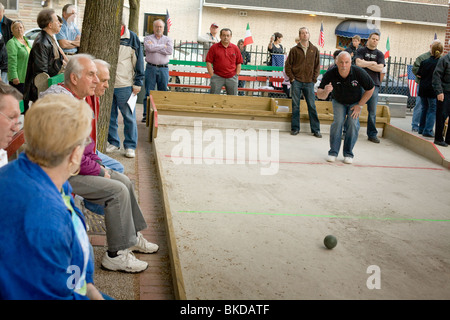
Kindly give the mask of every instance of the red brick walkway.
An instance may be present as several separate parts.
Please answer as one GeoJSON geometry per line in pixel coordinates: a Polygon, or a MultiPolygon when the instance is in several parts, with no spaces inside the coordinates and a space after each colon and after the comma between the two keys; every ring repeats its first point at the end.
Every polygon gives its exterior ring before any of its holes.
{"type": "Polygon", "coordinates": [[[138,122],[138,146],[136,152],[136,179],[141,209],[148,224],[148,228],[142,232],[146,239],[159,245],[159,251],[155,254],[145,254],[139,255],[139,258],[149,263],[148,269],[139,275],[140,295],[140,300],[175,300],[174,295],[169,254],[166,233],[164,213],[162,202],[160,195],[159,183],[151,144],[148,140],[148,129],[145,124],[138,122]]]}

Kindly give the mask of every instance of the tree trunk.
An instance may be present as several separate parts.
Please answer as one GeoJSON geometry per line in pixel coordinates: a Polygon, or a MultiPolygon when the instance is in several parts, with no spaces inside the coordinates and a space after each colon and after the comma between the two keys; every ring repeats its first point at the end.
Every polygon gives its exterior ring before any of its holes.
{"type": "Polygon", "coordinates": [[[132,31],[139,35],[139,24],[140,4],[140,0],[129,0],[130,12],[129,16],[128,29],[132,31]]]}
{"type": "Polygon", "coordinates": [[[86,3],[82,29],[82,34],[80,48],[79,52],[91,54],[96,58],[101,59],[107,62],[111,65],[109,87],[106,91],[105,95],[100,99],[100,109],[99,118],[97,126],[97,146],[100,152],[104,152],[108,135],[111,108],[113,97],[116,72],[120,42],[120,35],[123,7],[124,0],[87,0],[86,3]]]}

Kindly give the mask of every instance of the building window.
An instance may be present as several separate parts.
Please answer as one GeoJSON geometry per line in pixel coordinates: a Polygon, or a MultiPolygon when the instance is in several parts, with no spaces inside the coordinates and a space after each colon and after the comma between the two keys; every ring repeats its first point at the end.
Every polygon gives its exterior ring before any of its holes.
{"type": "Polygon", "coordinates": [[[153,22],[156,20],[161,19],[165,24],[164,31],[164,35],[168,36],[167,35],[167,20],[166,22],[167,15],[145,13],[144,16],[144,36],[150,35],[153,34],[153,22]]]}
{"type": "Polygon", "coordinates": [[[3,5],[5,8],[5,10],[13,10],[17,11],[18,9],[18,0],[0,0],[0,1],[3,5]]]}

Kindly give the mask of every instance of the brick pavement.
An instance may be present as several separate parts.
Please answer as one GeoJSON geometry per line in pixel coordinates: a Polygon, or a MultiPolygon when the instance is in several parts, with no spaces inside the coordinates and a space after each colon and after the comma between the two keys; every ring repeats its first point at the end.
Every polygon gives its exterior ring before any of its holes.
{"type": "MultiPolygon", "coordinates": [[[[116,299],[165,300],[175,300],[172,279],[169,254],[166,235],[164,211],[160,195],[159,182],[152,147],[148,140],[148,129],[145,124],[140,122],[143,106],[138,104],[136,110],[138,125],[138,144],[133,168],[133,159],[124,158],[122,151],[108,155],[122,162],[126,168],[125,173],[135,184],[141,209],[149,227],[142,231],[145,238],[159,245],[159,251],[155,254],[135,254],[140,259],[146,261],[149,265],[148,269],[139,274],[135,275],[113,272],[105,272],[96,265],[96,282],[99,288],[116,299]],[[120,283],[119,280],[126,282],[126,284],[120,283]],[[133,292],[122,292],[124,291],[135,291],[133,292]]],[[[89,234],[90,239],[93,246],[99,248],[103,247],[106,251],[106,236],[102,234],[89,234]]],[[[122,137],[123,119],[119,116],[119,133],[122,137]]],[[[102,261],[97,257],[98,262],[102,261]]]]}
{"type": "Polygon", "coordinates": [[[149,263],[149,268],[139,275],[140,295],[140,300],[174,300],[174,295],[169,254],[166,233],[164,212],[161,199],[158,179],[155,161],[151,144],[148,140],[148,129],[145,124],[139,122],[138,127],[139,142],[136,152],[136,173],[140,206],[149,227],[141,233],[150,241],[153,241],[159,245],[159,251],[155,254],[140,254],[139,258],[149,263]]]}

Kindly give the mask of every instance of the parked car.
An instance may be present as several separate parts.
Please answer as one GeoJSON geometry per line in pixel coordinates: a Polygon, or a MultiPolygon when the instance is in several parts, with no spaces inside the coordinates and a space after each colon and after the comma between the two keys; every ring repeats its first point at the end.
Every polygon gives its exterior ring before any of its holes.
{"type": "Polygon", "coordinates": [[[38,35],[41,31],[41,29],[39,28],[33,28],[26,31],[25,31],[24,35],[27,39],[29,42],[30,46],[32,46],[34,41],[38,35]]]}

